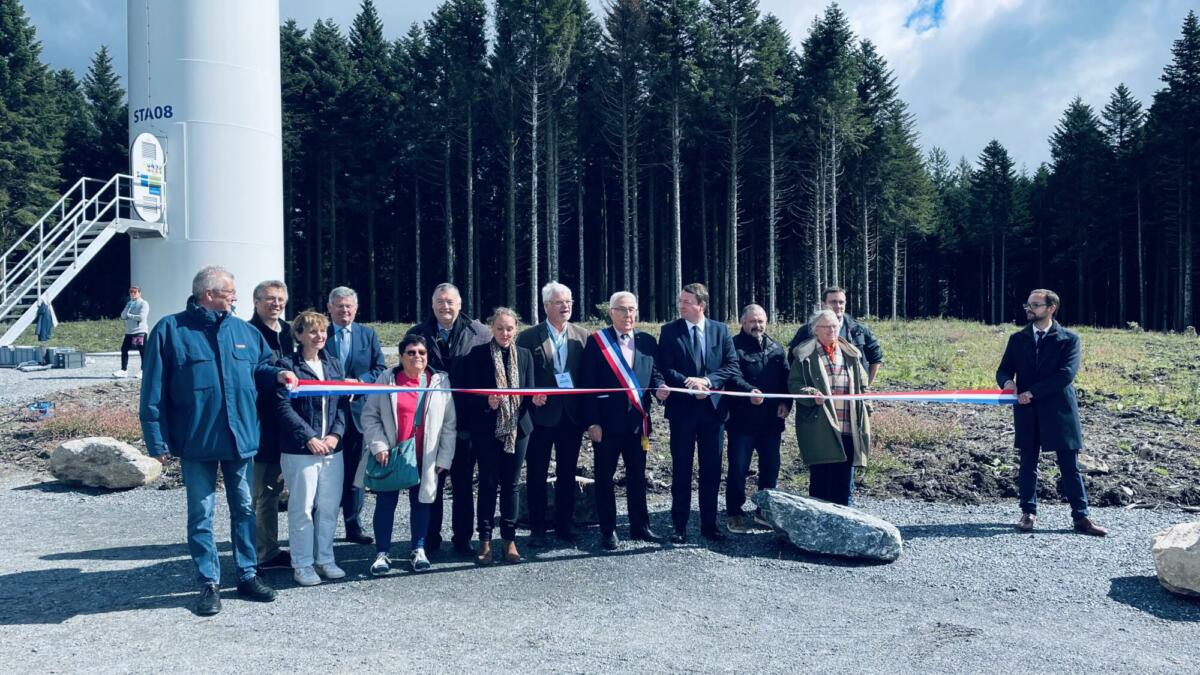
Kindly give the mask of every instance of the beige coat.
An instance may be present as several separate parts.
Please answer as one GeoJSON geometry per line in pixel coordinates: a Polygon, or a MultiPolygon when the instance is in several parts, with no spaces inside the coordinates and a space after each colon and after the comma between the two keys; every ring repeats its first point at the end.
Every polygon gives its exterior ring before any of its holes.
{"type": "MultiPolygon", "coordinates": [[[[796,428],[800,454],[807,465],[846,461],[841,439],[841,427],[837,420],[834,402],[827,400],[820,406],[812,399],[797,399],[796,404],[796,428]]],[[[792,352],[793,359],[788,381],[788,392],[795,394],[831,394],[831,384],[825,368],[821,361],[818,341],[814,338],[801,343],[792,352]]],[[[869,411],[866,401],[854,400],[850,407],[850,423],[854,446],[854,465],[861,467],[866,465],[871,438],[869,411]]],[[[840,336],[838,342],[850,375],[850,393],[862,393],[866,391],[867,373],[864,367],[861,352],[840,336]]]]}
{"type": "MultiPolygon", "coordinates": [[[[426,394],[424,418],[424,445],[418,501],[426,504],[434,502],[437,490],[437,468],[449,471],[455,453],[456,435],[456,419],[449,378],[445,373],[434,371],[427,387],[448,390],[444,392],[430,392],[426,394]]],[[[397,394],[381,395],[368,395],[361,416],[364,437],[363,454],[354,483],[361,488],[368,455],[385,452],[394,445],[397,434],[396,410],[397,394]]],[[[377,384],[395,385],[394,371],[388,368],[378,377],[377,384]]]]}

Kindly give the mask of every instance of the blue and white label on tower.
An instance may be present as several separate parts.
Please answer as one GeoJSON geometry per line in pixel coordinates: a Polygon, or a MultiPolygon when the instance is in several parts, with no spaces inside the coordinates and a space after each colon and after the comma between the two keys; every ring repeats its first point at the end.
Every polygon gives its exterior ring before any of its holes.
{"type": "Polygon", "coordinates": [[[141,133],[135,139],[130,150],[130,158],[132,181],[132,198],[134,209],[143,221],[154,223],[162,221],[165,210],[163,191],[165,172],[165,154],[157,137],[150,133],[141,133]]]}

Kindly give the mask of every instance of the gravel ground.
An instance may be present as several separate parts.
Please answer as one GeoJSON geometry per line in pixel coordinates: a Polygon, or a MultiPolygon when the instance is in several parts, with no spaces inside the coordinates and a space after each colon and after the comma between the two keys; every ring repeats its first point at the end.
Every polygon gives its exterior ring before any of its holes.
{"type": "MultiPolygon", "coordinates": [[[[218,506],[217,535],[224,554],[224,612],[210,619],[192,615],[194,572],[184,545],[184,495],[181,490],[104,493],[69,489],[27,472],[0,469],[0,660],[6,672],[344,671],[380,668],[441,672],[552,671],[730,671],[971,672],[1019,669],[1025,672],[1193,672],[1200,655],[1200,602],[1179,599],[1158,587],[1149,553],[1150,534],[1189,517],[1180,511],[1100,509],[1094,514],[1114,535],[1099,540],[1070,533],[1066,508],[1056,505],[1043,508],[1043,530],[1033,535],[1013,531],[1014,505],[953,506],[913,502],[863,500],[862,508],[897,523],[907,542],[902,558],[889,566],[802,555],[770,534],[740,536],[723,545],[678,547],[623,543],[617,553],[601,553],[596,528],[586,529],[579,548],[550,550],[521,565],[480,569],[442,554],[434,558],[434,571],[418,577],[404,571],[379,580],[365,575],[373,548],[339,544],[336,555],[350,577],[313,588],[297,588],[286,571],[265,573],[281,594],[271,605],[241,601],[233,591],[227,512],[218,506]]],[[[668,531],[668,505],[658,497],[652,505],[654,527],[668,531]]],[[[406,506],[401,506],[397,531],[406,532],[406,506]]],[[[392,551],[405,560],[408,546],[400,543],[392,551]]]]}
{"type": "MultiPolygon", "coordinates": [[[[57,392],[90,386],[114,380],[113,373],[121,366],[119,353],[86,354],[84,367],[76,369],[51,369],[43,371],[24,372],[11,368],[0,368],[0,407],[19,405],[52,397],[57,392]]],[[[135,351],[130,357],[130,371],[140,371],[140,360],[135,351]]]]}

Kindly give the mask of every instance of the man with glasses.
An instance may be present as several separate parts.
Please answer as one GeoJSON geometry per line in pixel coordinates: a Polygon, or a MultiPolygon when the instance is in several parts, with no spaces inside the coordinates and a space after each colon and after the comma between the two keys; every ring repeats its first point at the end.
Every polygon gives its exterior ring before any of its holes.
{"type": "MultiPolygon", "coordinates": [[[[284,486],[281,470],[278,437],[278,420],[275,409],[276,397],[270,393],[258,396],[258,410],[261,433],[260,449],[254,460],[252,488],[256,520],[256,547],[260,569],[291,569],[290,552],[280,549],[278,535],[278,517],[284,486]]],[[[280,280],[268,280],[260,283],[253,291],[254,314],[249,323],[261,333],[271,351],[272,363],[295,352],[295,342],[290,325],[283,318],[288,300],[287,284],[280,280]]]]}
{"type": "Polygon", "coordinates": [[[1014,444],[1019,454],[1018,491],[1022,515],[1017,525],[1018,530],[1027,532],[1035,529],[1037,518],[1037,464],[1042,449],[1055,452],[1060,470],[1062,488],[1070,506],[1075,531],[1094,536],[1105,536],[1108,531],[1089,519],[1086,489],[1076,458],[1083,445],[1082,432],[1073,382],[1081,364],[1080,338],[1076,333],[1061,326],[1054,318],[1060,304],[1059,296],[1051,290],[1037,289],[1032,291],[1023,307],[1030,324],[1010,337],[996,374],[996,382],[1002,389],[1017,392],[1018,398],[1014,410],[1014,444]]]}
{"type": "MultiPolygon", "coordinates": [[[[535,548],[544,546],[547,527],[547,477],[552,450],[556,455],[554,531],[557,537],[564,542],[573,542],[575,496],[577,488],[575,478],[583,431],[579,397],[572,395],[547,397],[545,405],[533,407],[531,414],[534,425],[526,454],[527,496],[531,533],[530,545],[535,548]]],[[[580,377],[580,364],[589,333],[583,328],[571,323],[573,301],[571,289],[556,281],[543,286],[542,295],[546,321],[526,329],[516,339],[517,345],[530,351],[533,357],[535,386],[539,388],[577,388],[580,377]]]]}
{"type": "Polygon", "coordinates": [[[222,476],[230,512],[234,562],[238,569],[238,595],[256,601],[272,601],[276,593],[257,576],[256,529],[250,485],[250,466],[260,444],[256,398],[258,393],[275,393],[278,384],[295,385],[296,374],[271,365],[271,352],[261,334],[231,312],[237,297],[234,276],[224,268],[212,266],[201,269],[192,280],[192,295],[185,310],[162,318],[147,337],[139,415],[148,454],[164,462],[172,455],[179,457],[186,491],[188,546],[203,590],[194,611],[200,615],[214,615],[222,609],[219,591],[220,563],[212,526],[218,468],[222,476]]]}
{"type": "MultiPolygon", "coordinates": [[[[878,341],[867,326],[846,313],[847,303],[847,296],[843,287],[831,286],[822,291],[822,309],[832,310],[841,323],[839,336],[856,348],[864,357],[868,366],[868,385],[872,385],[883,362],[883,351],[878,341]]],[[[803,342],[814,337],[807,323],[798,329],[787,349],[789,363],[796,347],[803,342]]]]}

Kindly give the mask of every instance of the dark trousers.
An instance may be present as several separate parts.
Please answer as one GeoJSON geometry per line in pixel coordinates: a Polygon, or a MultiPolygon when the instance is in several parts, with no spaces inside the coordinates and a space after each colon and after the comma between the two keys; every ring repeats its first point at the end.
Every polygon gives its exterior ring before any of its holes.
{"type": "MultiPolygon", "coordinates": [[[[477,530],[481,541],[490,541],[494,527],[498,492],[500,516],[499,523],[502,538],[510,541],[516,539],[516,523],[518,508],[518,483],[528,444],[528,437],[517,439],[514,453],[505,452],[502,442],[494,438],[481,439],[477,438],[472,439],[477,452],[479,482],[477,508],[477,530]]],[[[456,503],[458,498],[456,490],[456,503]]]]}
{"type": "Polygon", "coordinates": [[[843,462],[811,465],[809,468],[810,478],[809,496],[815,498],[834,503],[849,506],[853,504],[854,479],[854,453],[853,436],[844,434],[841,436],[846,458],[843,462]]]}
{"type": "Polygon", "coordinates": [[[344,464],[343,484],[341,505],[347,533],[361,530],[359,519],[364,501],[364,491],[353,484],[362,457],[363,443],[363,437],[352,419],[348,419],[345,430],[340,443],[344,464]]]}
{"type": "Polygon", "coordinates": [[[130,349],[136,349],[140,357],[144,357],[144,345],[147,335],[143,333],[129,334],[124,336],[120,350],[121,354],[121,371],[127,370],[130,349]]]}
{"type": "Polygon", "coordinates": [[[699,469],[699,497],[701,528],[706,531],[716,529],[717,515],[717,504],[721,475],[721,460],[720,437],[722,433],[722,426],[714,411],[706,410],[699,415],[700,419],[691,418],[670,420],[670,447],[672,459],[672,518],[676,532],[685,532],[691,511],[691,491],[694,457],[698,457],[699,469]]]}
{"type": "MultiPolygon", "coordinates": [[[[375,512],[373,519],[373,527],[378,553],[388,553],[391,548],[396,508],[399,502],[400,491],[386,491],[376,493],[375,512]]],[[[410,508],[410,526],[411,546],[413,550],[424,547],[427,533],[431,505],[420,502],[418,497],[420,485],[407,489],[410,508]]]]}
{"type": "Polygon", "coordinates": [[[616,510],[614,478],[618,460],[623,458],[625,468],[627,505],[631,535],[647,530],[649,523],[645,474],[647,453],[642,446],[640,433],[618,433],[604,432],[600,443],[594,445],[595,479],[595,494],[599,524],[602,536],[606,536],[615,532],[616,522],[616,510]]]}
{"type": "Polygon", "coordinates": [[[757,486],[759,490],[776,488],[781,462],[780,456],[781,432],[758,434],[728,431],[728,471],[726,485],[726,498],[727,514],[731,516],[742,515],[742,509],[746,501],[746,480],[754,451],[758,451],[758,475],[757,486]]]}
{"type": "MultiPolygon", "coordinates": [[[[1078,450],[1058,450],[1056,453],[1061,475],[1063,494],[1070,503],[1073,519],[1088,517],[1088,500],[1082,475],[1078,467],[1077,460],[1078,450]]],[[[1037,470],[1041,447],[1032,448],[1019,448],[1018,492],[1022,513],[1037,514],[1037,487],[1038,479],[1037,470]]]]}
{"type": "Polygon", "coordinates": [[[527,472],[527,497],[531,529],[535,533],[545,532],[547,528],[547,480],[552,448],[556,454],[555,503],[555,529],[560,532],[572,530],[576,491],[575,477],[582,438],[582,429],[564,417],[559,425],[551,427],[536,426],[530,436],[526,458],[527,472]]]}
{"type": "Polygon", "coordinates": [[[443,495],[448,473],[454,496],[452,504],[452,520],[453,542],[469,543],[473,535],[475,511],[473,498],[476,458],[474,445],[468,437],[461,436],[456,439],[455,452],[450,471],[439,473],[436,498],[431,507],[428,531],[426,538],[427,547],[434,550],[441,546],[444,509],[443,495]]]}

